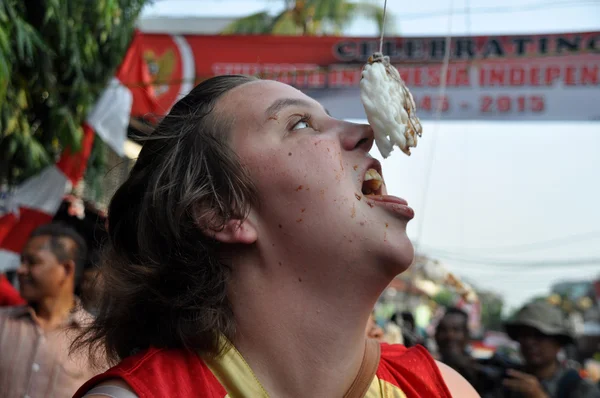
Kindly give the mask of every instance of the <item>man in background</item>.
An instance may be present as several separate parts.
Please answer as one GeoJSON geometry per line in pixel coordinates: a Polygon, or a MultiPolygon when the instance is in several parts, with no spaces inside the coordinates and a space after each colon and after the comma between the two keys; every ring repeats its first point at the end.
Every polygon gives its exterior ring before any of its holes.
{"type": "Polygon", "coordinates": [[[471,338],[468,324],[469,318],[467,313],[460,309],[453,307],[446,310],[438,324],[435,333],[435,340],[438,348],[439,360],[452,368],[462,375],[476,390],[484,398],[502,398],[502,381],[505,369],[513,365],[502,356],[495,354],[492,358],[479,362],[472,356],[470,346],[471,338]]]}
{"type": "Polygon", "coordinates": [[[574,337],[565,316],[559,309],[546,302],[542,301],[528,304],[521,309],[512,321],[506,323],[505,328],[509,337],[518,342],[525,364],[521,369],[511,369],[507,371],[507,377],[503,382],[505,390],[503,396],[509,398],[600,398],[600,390],[590,382],[580,377],[579,372],[574,369],[570,369],[559,362],[558,355],[562,348],[574,342],[574,337]]]}
{"type": "Polygon", "coordinates": [[[81,384],[97,373],[90,369],[86,358],[80,355],[69,356],[69,348],[74,336],[83,325],[91,320],[91,316],[83,309],[74,294],[75,286],[81,274],[86,257],[86,243],[72,228],[54,223],[40,227],[32,233],[21,254],[21,264],[17,271],[21,296],[28,302],[22,307],[0,308],[0,397],[33,397],[42,396],[65,397],[72,396],[81,384]]]}
{"type": "Polygon", "coordinates": [[[403,311],[400,313],[396,313],[392,316],[391,321],[398,325],[402,329],[402,334],[403,344],[407,347],[412,347],[419,344],[421,345],[425,345],[425,343],[419,334],[416,325],[415,319],[413,315],[410,311],[403,311]]]}
{"type": "Polygon", "coordinates": [[[468,314],[460,309],[452,307],[446,310],[444,316],[440,319],[435,332],[435,340],[438,348],[438,352],[440,361],[451,367],[463,376],[472,385],[477,388],[478,380],[477,364],[471,356],[469,352],[470,333],[468,327],[468,314]]]}

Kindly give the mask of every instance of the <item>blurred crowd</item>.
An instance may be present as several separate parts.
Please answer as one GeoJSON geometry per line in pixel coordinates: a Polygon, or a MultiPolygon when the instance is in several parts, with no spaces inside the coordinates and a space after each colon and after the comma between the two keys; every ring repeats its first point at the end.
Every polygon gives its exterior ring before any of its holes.
{"type": "Polygon", "coordinates": [[[373,316],[366,334],[383,342],[404,344],[408,347],[418,344],[425,346],[437,359],[453,368],[472,384],[483,398],[525,398],[544,397],[577,398],[600,397],[600,364],[598,356],[600,349],[600,336],[593,340],[576,338],[573,328],[561,310],[546,301],[535,301],[524,306],[508,321],[504,323],[504,331],[512,343],[490,347],[483,354],[476,351],[481,342],[470,339],[469,315],[461,309],[453,307],[446,308],[434,328],[432,336],[416,327],[412,313],[405,311],[394,314],[391,318],[378,324],[373,316]]]}
{"type": "MultiPolygon", "coordinates": [[[[71,351],[70,346],[78,332],[95,314],[98,304],[98,291],[102,286],[102,278],[94,264],[98,260],[88,254],[88,243],[75,229],[60,222],[54,222],[37,229],[30,237],[21,254],[21,264],[14,274],[0,276],[0,396],[33,398],[40,396],[69,397],[90,377],[105,370],[105,366],[90,366],[86,352],[71,351]]],[[[423,345],[439,360],[453,368],[470,382],[483,398],[558,397],[583,398],[600,397],[600,373],[596,356],[600,351],[600,340],[578,340],[562,311],[544,300],[526,304],[508,321],[504,323],[504,332],[513,343],[505,346],[499,345],[485,355],[476,352],[477,342],[471,339],[468,314],[459,308],[446,308],[429,333],[416,325],[414,314],[409,311],[396,312],[388,319],[378,319],[374,313],[366,327],[366,336],[390,344],[402,344],[408,347],[423,345]]]]}

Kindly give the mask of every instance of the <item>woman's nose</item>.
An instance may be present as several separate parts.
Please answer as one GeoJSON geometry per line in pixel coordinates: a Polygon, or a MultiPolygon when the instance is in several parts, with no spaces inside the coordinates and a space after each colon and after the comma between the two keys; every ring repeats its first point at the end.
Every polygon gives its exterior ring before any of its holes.
{"type": "Polygon", "coordinates": [[[373,146],[374,138],[374,133],[370,125],[350,123],[345,121],[341,135],[341,142],[343,149],[350,151],[358,149],[368,153],[373,146]]]}

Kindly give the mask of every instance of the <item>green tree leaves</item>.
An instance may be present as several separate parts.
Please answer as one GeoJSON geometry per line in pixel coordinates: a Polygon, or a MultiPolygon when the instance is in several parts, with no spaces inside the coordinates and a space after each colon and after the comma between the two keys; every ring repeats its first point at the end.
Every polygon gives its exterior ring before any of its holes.
{"type": "MultiPolygon", "coordinates": [[[[64,148],[69,147],[76,151],[81,147],[82,125],[89,111],[121,62],[131,40],[135,27],[135,22],[143,6],[149,0],[99,0],[91,2],[87,0],[0,0],[0,184],[16,185],[56,160],[64,148]]],[[[96,153],[104,148],[98,143],[94,147],[95,161],[90,164],[92,168],[102,168],[104,156],[96,153]]],[[[99,175],[99,170],[89,170],[93,174],[99,175]]]]}

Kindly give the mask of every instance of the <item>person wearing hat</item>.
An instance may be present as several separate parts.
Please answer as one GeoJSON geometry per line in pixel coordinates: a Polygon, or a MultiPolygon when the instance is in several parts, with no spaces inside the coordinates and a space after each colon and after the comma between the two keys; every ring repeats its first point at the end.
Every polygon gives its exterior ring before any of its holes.
{"type": "Polygon", "coordinates": [[[559,309],[544,301],[540,301],[527,304],[519,310],[514,319],[505,324],[505,329],[510,338],[518,342],[524,362],[522,369],[509,369],[503,383],[505,391],[504,397],[515,398],[585,398],[600,397],[600,390],[590,382],[581,378],[577,371],[566,367],[559,363],[557,357],[562,348],[569,344],[575,343],[574,336],[566,318],[559,309]]]}

